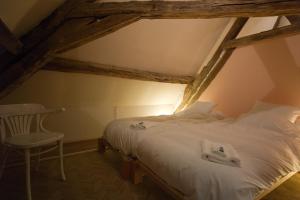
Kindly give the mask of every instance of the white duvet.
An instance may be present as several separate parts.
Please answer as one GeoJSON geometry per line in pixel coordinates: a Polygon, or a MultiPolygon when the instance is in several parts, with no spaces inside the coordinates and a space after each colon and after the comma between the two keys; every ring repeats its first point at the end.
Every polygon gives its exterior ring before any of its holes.
{"type": "MultiPolygon", "coordinates": [[[[137,142],[142,134],[148,133],[148,131],[157,126],[163,126],[167,122],[173,124],[179,122],[184,122],[188,124],[191,123],[201,124],[202,123],[216,121],[217,119],[216,117],[204,115],[200,116],[197,118],[191,118],[177,117],[173,115],[167,115],[163,116],[132,118],[115,120],[108,124],[105,130],[103,137],[116,149],[121,151],[125,155],[137,156],[135,151],[137,147],[137,142]],[[148,125],[148,123],[151,127],[150,129],[142,130],[133,129],[129,126],[140,122],[142,121],[148,125]]],[[[162,131],[166,131],[163,128],[162,131]]]]}
{"type": "Polygon", "coordinates": [[[233,123],[218,122],[202,123],[191,120],[166,120],[162,122],[156,122],[156,125],[144,130],[133,131],[128,126],[132,121],[123,120],[109,127],[110,131],[106,133],[105,137],[114,147],[120,149],[124,152],[137,156],[139,160],[156,173],[170,185],[184,193],[187,199],[208,200],[253,200],[259,190],[269,188],[274,181],[279,178],[286,175],[291,172],[299,170],[299,139],[285,134],[233,123]],[[241,168],[232,167],[207,161],[201,159],[201,139],[207,139],[215,142],[231,144],[235,148],[239,155],[241,160],[241,168]],[[123,134],[108,134],[122,126],[123,134]]]}

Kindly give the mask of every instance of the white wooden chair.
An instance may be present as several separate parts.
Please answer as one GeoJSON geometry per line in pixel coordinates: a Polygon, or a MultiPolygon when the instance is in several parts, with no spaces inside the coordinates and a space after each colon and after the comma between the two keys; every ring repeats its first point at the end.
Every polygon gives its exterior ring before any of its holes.
{"type": "Polygon", "coordinates": [[[62,180],[66,179],[64,171],[63,158],[63,142],[64,134],[55,132],[51,132],[44,128],[43,123],[45,119],[49,114],[54,113],[60,112],[65,110],[64,108],[58,109],[47,109],[43,106],[39,104],[11,104],[9,105],[0,105],[0,129],[2,149],[2,163],[0,167],[0,179],[1,179],[5,166],[9,150],[16,150],[25,152],[26,173],[26,179],[27,199],[31,200],[31,192],[30,169],[30,161],[32,156],[37,156],[37,167],[39,164],[40,155],[55,149],[55,148],[59,147],[59,152],[61,176],[62,180]],[[37,153],[32,152],[33,149],[38,149],[37,153]],[[37,125],[34,131],[32,125],[37,125]],[[42,150],[42,148],[48,148],[42,150]]]}

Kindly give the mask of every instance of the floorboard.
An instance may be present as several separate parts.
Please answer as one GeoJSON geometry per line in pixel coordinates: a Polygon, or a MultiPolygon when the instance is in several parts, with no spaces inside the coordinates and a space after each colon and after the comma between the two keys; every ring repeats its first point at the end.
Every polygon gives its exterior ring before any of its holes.
{"type": "MultiPolygon", "coordinates": [[[[82,154],[65,158],[65,165],[67,178],[67,182],[60,181],[59,168],[59,164],[57,160],[45,161],[41,163],[40,170],[36,173],[33,169],[32,176],[32,186],[33,200],[130,200],[172,200],[172,198],[166,194],[152,182],[146,178],[143,184],[134,185],[127,181],[123,181],[119,175],[118,169],[121,164],[121,158],[116,154],[112,152],[106,152],[103,156],[96,152],[90,153],[82,154]]],[[[24,168],[20,166],[18,167],[10,168],[6,170],[0,184],[0,199],[11,200],[25,200],[25,191],[24,168]]],[[[263,200],[300,200],[300,175],[297,174],[282,185],[265,198],[263,200]]]]}

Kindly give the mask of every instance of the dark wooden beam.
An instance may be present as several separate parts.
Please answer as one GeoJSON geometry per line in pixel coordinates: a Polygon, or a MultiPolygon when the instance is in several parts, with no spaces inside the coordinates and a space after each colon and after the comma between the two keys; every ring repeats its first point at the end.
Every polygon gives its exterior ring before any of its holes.
{"type": "Polygon", "coordinates": [[[1,54],[0,55],[0,73],[11,67],[11,65],[22,59],[27,54],[42,42],[46,41],[50,35],[54,33],[65,21],[67,17],[66,17],[74,7],[79,6],[86,1],[83,0],[68,0],[58,8],[33,29],[23,36],[20,39],[23,45],[23,48],[21,53],[17,55],[14,55],[7,51],[1,54]]]}
{"type": "Polygon", "coordinates": [[[242,37],[237,39],[235,39],[228,41],[224,44],[224,48],[233,48],[240,47],[248,45],[251,45],[255,43],[263,40],[276,38],[280,37],[284,37],[294,35],[296,35],[300,33],[300,25],[288,25],[290,26],[286,26],[270,30],[247,36],[242,37]]]}
{"type": "Polygon", "coordinates": [[[61,58],[55,58],[44,66],[42,69],[47,70],[63,72],[78,73],[90,74],[95,75],[100,75],[118,77],[122,78],[149,81],[161,82],[170,83],[187,84],[193,82],[193,77],[189,76],[179,76],[160,73],[146,71],[127,68],[114,66],[110,65],[99,64],[88,62],[78,61],[69,59],[61,58]]]}
{"type": "Polygon", "coordinates": [[[248,18],[238,18],[234,23],[226,35],[216,51],[211,59],[208,63],[196,77],[192,84],[187,85],[185,90],[183,99],[176,111],[179,111],[198,100],[200,96],[203,92],[213,80],[224,65],[234,50],[234,48],[225,50],[223,49],[223,45],[228,41],[234,39],[240,32],[248,20],[248,18]]]}
{"type": "Polygon", "coordinates": [[[50,59],[48,56],[54,53],[64,51],[78,46],[116,30],[136,20],[140,17],[147,18],[203,18],[222,17],[245,16],[295,15],[299,15],[300,1],[296,0],[217,0],[208,1],[206,0],[190,1],[143,1],[117,2],[112,3],[86,0],[67,0],[62,6],[57,9],[48,17],[44,20],[33,30],[20,39],[23,44],[23,51],[19,54],[15,56],[8,52],[2,53],[0,57],[0,97],[7,93],[9,90],[19,84],[39,69],[50,59]],[[105,26],[104,23],[111,23],[113,26],[105,26]],[[113,23],[114,19],[118,21],[116,24],[113,23]],[[96,28],[94,32],[90,27],[96,28]],[[102,26],[102,28],[97,29],[98,26],[102,26]],[[123,22],[122,17],[126,18],[123,22]],[[99,35],[96,31],[101,32],[99,35]]]}
{"type": "Polygon", "coordinates": [[[296,0],[223,0],[199,0],[195,1],[140,1],[118,2],[110,2],[92,1],[74,9],[70,15],[70,17],[82,17],[99,16],[115,14],[138,14],[143,17],[148,18],[205,18],[228,17],[246,17],[292,15],[300,14],[300,1],[296,0]]]}
{"type": "Polygon", "coordinates": [[[300,24],[300,16],[298,15],[292,15],[290,16],[286,16],[288,20],[289,20],[291,24],[300,24]]]}
{"type": "Polygon", "coordinates": [[[53,41],[55,50],[56,53],[60,53],[82,45],[111,33],[140,19],[140,16],[133,14],[120,14],[116,15],[113,15],[101,18],[102,19],[92,17],[86,18],[76,19],[72,19],[67,22],[64,27],[59,35],[59,41],[53,41]]]}
{"type": "Polygon", "coordinates": [[[98,21],[93,18],[84,19],[86,18],[78,19],[66,20],[64,24],[59,27],[55,32],[48,37],[48,39],[35,46],[32,50],[11,66],[0,74],[0,92],[1,90],[0,97],[4,96],[17,87],[49,61],[51,60],[51,55],[52,55],[59,51],[64,50],[89,41],[95,39],[102,37],[127,25],[139,19],[136,15],[129,15],[126,14],[122,15],[118,15],[110,16],[98,21]]]}
{"type": "Polygon", "coordinates": [[[280,22],[282,18],[282,16],[278,16],[273,26],[273,29],[275,29],[279,27],[280,22]]]}
{"type": "Polygon", "coordinates": [[[10,52],[14,54],[19,54],[17,53],[21,52],[23,44],[22,46],[22,44],[17,38],[9,29],[4,22],[0,19],[0,45],[1,45],[7,49],[10,52]]]}

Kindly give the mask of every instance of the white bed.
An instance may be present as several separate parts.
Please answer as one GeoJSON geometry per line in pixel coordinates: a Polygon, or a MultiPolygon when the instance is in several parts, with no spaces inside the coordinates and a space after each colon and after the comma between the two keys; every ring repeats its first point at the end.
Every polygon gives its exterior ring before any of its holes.
{"type": "Polygon", "coordinates": [[[171,186],[183,192],[188,199],[207,200],[254,200],[258,192],[264,189],[270,188],[275,181],[299,169],[299,151],[296,147],[300,145],[299,141],[276,132],[220,122],[197,125],[176,124],[165,123],[163,126],[151,128],[152,134],[144,134],[140,140],[137,149],[137,158],[149,168],[157,174],[171,186]],[[241,168],[228,166],[206,161],[201,159],[201,141],[203,138],[218,142],[231,144],[239,153],[242,165],[241,168]]]}
{"type": "Polygon", "coordinates": [[[116,149],[121,151],[124,155],[128,155],[136,157],[136,152],[135,152],[137,145],[140,136],[144,134],[148,134],[149,130],[151,131],[153,129],[141,130],[135,130],[130,127],[130,125],[135,124],[142,121],[146,123],[147,125],[155,127],[156,126],[160,126],[164,124],[164,123],[168,123],[175,124],[180,122],[184,122],[188,124],[199,124],[211,122],[218,120],[218,117],[213,116],[209,115],[203,115],[192,118],[179,117],[172,115],[164,116],[132,118],[123,119],[115,120],[108,124],[106,128],[103,136],[109,143],[111,145],[116,149]]]}
{"type": "Polygon", "coordinates": [[[234,122],[225,120],[220,121],[214,118],[191,119],[172,117],[162,117],[160,118],[149,118],[120,120],[112,122],[107,128],[104,138],[115,148],[123,152],[124,154],[134,156],[169,185],[184,194],[185,199],[196,200],[254,200],[262,190],[269,190],[279,179],[299,171],[300,143],[300,139],[297,135],[284,133],[250,125],[241,121],[234,122]],[[241,167],[233,167],[211,162],[201,159],[201,142],[204,138],[219,143],[230,144],[235,148],[239,155],[241,160],[241,167]],[[132,130],[129,125],[139,121],[144,121],[148,123],[149,127],[144,130],[132,130]]]}

